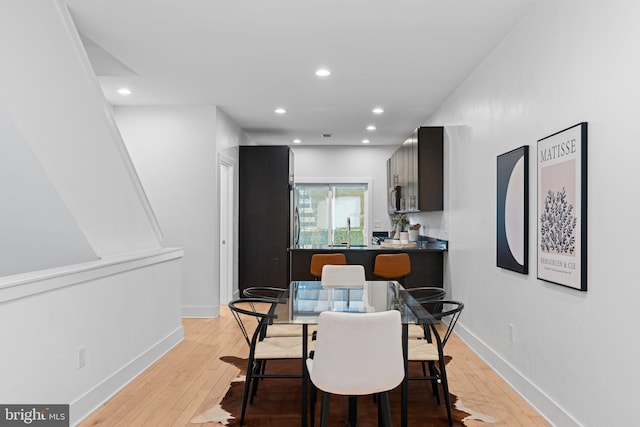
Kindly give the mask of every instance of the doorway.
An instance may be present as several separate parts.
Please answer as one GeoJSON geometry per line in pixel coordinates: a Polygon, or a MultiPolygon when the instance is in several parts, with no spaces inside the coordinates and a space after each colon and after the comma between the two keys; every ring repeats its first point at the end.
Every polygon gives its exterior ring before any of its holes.
{"type": "Polygon", "coordinates": [[[234,183],[233,176],[234,172],[233,159],[220,154],[218,160],[219,204],[219,278],[220,304],[225,305],[234,298],[233,293],[233,259],[233,233],[234,183]]]}

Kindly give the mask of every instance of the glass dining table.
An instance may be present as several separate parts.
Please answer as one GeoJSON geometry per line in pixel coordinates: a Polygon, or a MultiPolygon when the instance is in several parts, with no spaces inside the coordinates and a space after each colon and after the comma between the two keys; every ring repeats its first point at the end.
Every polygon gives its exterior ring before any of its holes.
{"type": "Polygon", "coordinates": [[[393,310],[401,311],[405,378],[402,383],[401,408],[401,427],[407,427],[408,378],[406,374],[408,370],[408,325],[413,324],[431,325],[437,322],[426,309],[420,304],[396,281],[367,281],[363,288],[337,288],[327,289],[323,288],[320,281],[292,281],[282,304],[278,304],[275,310],[277,317],[273,323],[286,324],[302,324],[302,371],[302,395],[301,426],[306,427],[308,422],[308,389],[309,377],[306,367],[305,359],[308,352],[308,326],[317,324],[319,314],[326,310],[359,313],[366,313],[393,310]]]}

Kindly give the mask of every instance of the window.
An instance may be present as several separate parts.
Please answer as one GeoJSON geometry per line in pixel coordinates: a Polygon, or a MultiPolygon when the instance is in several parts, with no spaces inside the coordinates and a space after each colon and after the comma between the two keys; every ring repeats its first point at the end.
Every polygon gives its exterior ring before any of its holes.
{"type": "Polygon", "coordinates": [[[351,245],[366,245],[369,239],[367,230],[368,216],[367,210],[368,200],[368,184],[364,183],[345,184],[305,183],[296,185],[296,205],[298,210],[300,227],[298,245],[337,245],[347,243],[347,217],[350,222],[350,239],[351,245]]]}

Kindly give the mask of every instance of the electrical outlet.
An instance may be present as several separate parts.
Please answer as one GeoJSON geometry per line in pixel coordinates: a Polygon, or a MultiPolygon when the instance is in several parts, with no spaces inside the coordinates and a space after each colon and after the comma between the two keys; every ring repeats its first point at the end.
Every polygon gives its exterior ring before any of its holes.
{"type": "Polygon", "coordinates": [[[509,339],[511,344],[515,344],[515,327],[513,324],[509,324],[509,339]]]}
{"type": "Polygon", "coordinates": [[[84,346],[81,346],[78,350],[78,369],[79,369],[83,368],[86,364],[86,350],[84,346]]]}
{"type": "Polygon", "coordinates": [[[376,230],[382,229],[382,221],[380,220],[374,220],[373,223],[373,228],[376,230]]]}

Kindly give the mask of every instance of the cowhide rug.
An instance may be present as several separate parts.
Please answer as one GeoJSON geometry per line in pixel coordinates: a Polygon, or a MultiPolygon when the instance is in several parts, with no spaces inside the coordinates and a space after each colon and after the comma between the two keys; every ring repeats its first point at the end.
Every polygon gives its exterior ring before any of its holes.
{"type": "MultiPolygon", "coordinates": [[[[248,404],[245,419],[245,427],[296,427],[300,426],[301,396],[301,379],[264,379],[260,383],[253,405],[248,404]]],[[[439,406],[431,388],[431,383],[427,381],[409,381],[408,423],[410,427],[429,427],[448,426],[448,420],[443,396],[439,406]]],[[[239,426],[246,360],[238,357],[226,356],[221,358],[224,362],[232,364],[240,369],[240,376],[232,381],[226,395],[220,403],[195,417],[191,422],[196,424],[211,423],[227,426],[239,426]]],[[[358,397],[357,420],[359,427],[377,426],[377,405],[370,396],[358,397]]],[[[465,420],[473,419],[491,423],[496,421],[492,417],[475,412],[464,407],[455,395],[451,395],[454,426],[463,426],[465,420]]],[[[330,426],[348,426],[348,397],[332,395],[330,409],[330,426]]],[[[290,373],[299,372],[300,361],[270,361],[267,365],[267,373],[290,373]]],[[[400,425],[400,387],[389,393],[393,425],[400,425]]],[[[315,424],[319,425],[321,393],[319,391],[315,409],[316,419],[315,424]]],[[[416,376],[421,374],[420,364],[410,363],[410,374],[416,376]]]]}

